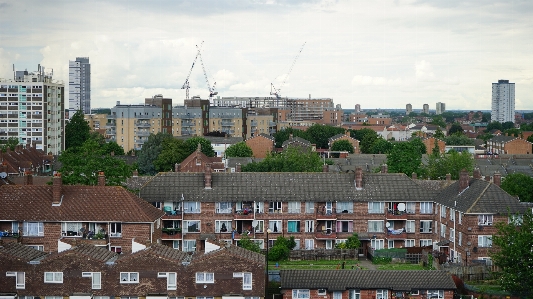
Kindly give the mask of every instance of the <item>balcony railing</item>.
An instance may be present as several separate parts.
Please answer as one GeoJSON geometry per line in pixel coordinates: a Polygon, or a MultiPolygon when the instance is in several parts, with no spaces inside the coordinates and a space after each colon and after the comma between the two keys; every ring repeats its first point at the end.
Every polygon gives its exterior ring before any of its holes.
{"type": "Polygon", "coordinates": [[[387,234],[387,239],[405,239],[407,238],[407,234],[405,229],[403,228],[401,229],[388,229],[387,234]]]}
{"type": "Polygon", "coordinates": [[[337,235],[336,231],[332,228],[333,229],[320,229],[315,232],[315,238],[318,239],[326,240],[329,239],[336,239],[337,235]]]}

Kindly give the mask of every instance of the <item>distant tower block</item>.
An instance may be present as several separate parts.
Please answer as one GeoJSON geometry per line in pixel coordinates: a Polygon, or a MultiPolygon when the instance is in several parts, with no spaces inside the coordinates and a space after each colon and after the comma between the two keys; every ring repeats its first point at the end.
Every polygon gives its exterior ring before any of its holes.
{"type": "Polygon", "coordinates": [[[497,121],[501,123],[508,122],[515,122],[515,83],[510,83],[509,80],[498,80],[498,83],[492,83],[492,96],[491,119],[492,122],[497,121]]]}
{"type": "Polygon", "coordinates": [[[427,104],[423,104],[423,113],[428,114],[429,114],[429,105],[427,104]]]}
{"type": "Polygon", "coordinates": [[[407,104],[406,107],[406,115],[409,115],[412,111],[412,106],[411,104],[407,104]]]}
{"type": "Polygon", "coordinates": [[[355,107],[355,112],[361,112],[361,105],[360,104],[356,104],[355,107]]]}
{"type": "Polygon", "coordinates": [[[436,115],[439,115],[445,112],[445,103],[437,102],[436,105],[436,115]]]}

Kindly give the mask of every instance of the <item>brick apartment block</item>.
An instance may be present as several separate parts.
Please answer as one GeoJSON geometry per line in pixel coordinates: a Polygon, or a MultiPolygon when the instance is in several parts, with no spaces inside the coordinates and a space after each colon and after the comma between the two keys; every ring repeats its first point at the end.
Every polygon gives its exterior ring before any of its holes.
{"type": "Polygon", "coordinates": [[[495,136],[487,141],[487,151],[491,152],[495,154],[510,154],[517,155],[528,154],[532,154],[533,144],[526,140],[518,137],[508,136],[501,136],[495,136]]]}
{"type": "Polygon", "coordinates": [[[264,158],[270,153],[274,150],[275,138],[269,135],[260,133],[252,137],[245,140],[245,142],[252,150],[254,158],[264,158]]]}

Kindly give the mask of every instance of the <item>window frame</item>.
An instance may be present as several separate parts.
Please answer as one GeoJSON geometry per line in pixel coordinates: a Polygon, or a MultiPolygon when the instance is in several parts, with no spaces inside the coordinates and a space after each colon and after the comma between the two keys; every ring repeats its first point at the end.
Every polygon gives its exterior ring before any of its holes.
{"type": "Polygon", "coordinates": [[[300,214],[301,212],[301,202],[297,201],[289,201],[288,204],[288,213],[295,214],[300,214]]]}
{"type": "Polygon", "coordinates": [[[158,278],[166,278],[167,280],[167,290],[176,290],[177,288],[177,273],[175,272],[158,272],[158,278]]]}
{"type": "Polygon", "coordinates": [[[91,284],[91,288],[94,289],[101,289],[102,287],[101,272],[82,272],[82,277],[90,277],[92,281],[91,284]],[[96,274],[98,277],[98,279],[95,279],[96,274]],[[98,280],[98,283],[95,281],[98,280]]]}
{"type": "Polygon", "coordinates": [[[215,208],[215,213],[218,214],[229,214],[233,213],[233,206],[232,202],[217,202],[215,208]],[[221,208],[221,205],[228,205],[229,203],[229,207],[221,208]]]}
{"type": "Polygon", "coordinates": [[[493,224],[493,220],[494,218],[492,214],[484,214],[482,215],[478,215],[478,225],[481,226],[492,226],[493,224]]]}
{"type": "Polygon", "coordinates": [[[287,232],[290,233],[300,233],[301,229],[301,221],[299,220],[288,220],[287,223],[287,232]],[[292,223],[296,223],[296,228],[293,232],[291,229],[291,225],[292,223]]]}
{"type": "Polygon", "coordinates": [[[385,214],[385,202],[368,202],[368,214],[385,214]],[[377,209],[376,207],[377,205],[377,209]]]}
{"type": "Polygon", "coordinates": [[[293,289],[292,292],[292,299],[310,299],[310,289],[293,289]]]}
{"type": "Polygon", "coordinates": [[[433,212],[433,202],[420,202],[420,214],[432,214],[433,212]]]}
{"type": "Polygon", "coordinates": [[[215,233],[231,233],[232,231],[233,226],[233,221],[231,220],[215,220],[215,233]],[[226,231],[221,231],[222,225],[223,224],[227,225],[226,226],[226,231]]]}
{"type": "Polygon", "coordinates": [[[252,290],[253,281],[252,278],[252,273],[250,272],[243,272],[243,290],[252,290]],[[246,281],[249,280],[249,282],[246,281]]]}
{"type": "Polygon", "coordinates": [[[120,284],[132,284],[139,283],[140,278],[139,277],[139,272],[120,272],[120,278],[119,276],[120,284]],[[127,280],[123,280],[123,275],[127,275],[127,280]],[[134,275],[136,276],[136,280],[131,280],[133,279],[132,276],[134,275]]]}
{"type": "Polygon", "coordinates": [[[109,237],[114,237],[119,238],[117,237],[122,237],[122,223],[120,222],[113,222],[109,224],[109,237]]]}
{"type": "Polygon", "coordinates": [[[305,220],[305,232],[308,233],[313,233],[315,228],[314,225],[314,220],[305,220]]]}
{"type": "Polygon", "coordinates": [[[182,251],[187,252],[195,252],[196,250],[197,245],[196,243],[196,239],[192,240],[189,240],[185,239],[184,241],[183,239],[182,250],[182,251]],[[194,245],[191,249],[190,244],[194,244],[194,245]],[[187,245],[187,246],[184,245],[188,244],[187,245]],[[184,249],[188,248],[187,249],[187,250],[184,249]]]}
{"type": "Polygon", "coordinates": [[[44,283],[63,283],[63,272],[44,272],[44,283]],[[52,279],[47,279],[47,275],[51,275],[52,279]]]}
{"type": "Polygon", "coordinates": [[[367,227],[367,232],[378,233],[383,233],[384,231],[384,220],[368,220],[367,227]],[[372,229],[371,227],[371,223],[381,223],[380,228],[381,226],[381,230],[378,226],[373,225],[372,229]],[[375,227],[375,231],[374,229],[375,227]]]}
{"type": "MultiPolygon", "coordinates": [[[[29,221],[27,222],[23,222],[23,236],[28,237],[40,237],[44,236],[44,223],[42,222],[33,222],[29,221]],[[37,234],[29,234],[29,230],[30,226],[37,225],[37,234]]],[[[32,231],[36,229],[34,228],[33,228],[32,231]]]]}
{"type": "Polygon", "coordinates": [[[481,248],[488,248],[492,247],[492,235],[478,235],[478,247],[481,248]]]}
{"type": "Polygon", "coordinates": [[[214,272],[196,272],[195,275],[195,283],[199,284],[200,283],[205,283],[214,284],[215,282],[214,276],[214,272]],[[200,278],[202,279],[199,279],[200,278]]]}
{"type": "Polygon", "coordinates": [[[201,233],[201,220],[183,220],[184,224],[182,231],[185,233],[201,233]],[[197,222],[197,227],[198,231],[189,231],[189,223],[194,223],[192,222],[197,222]]]}
{"type": "Polygon", "coordinates": [[[420,220],[420,224],[419,233],[428,234],[433,233],[433,221],[431,220],[420,220]],[[422,224],[424,223],[429,223],[429,229],[426,229],[425,225],[422,224]]]}
{"type": "Polygon", "coordinates": [[[9,271],[6,272],[6,277],[15,277],[15,283],[16,289],[25,289],[25,272],[9,271]]]}
{"type": "Polygon", "coordinates": [[[282,208],[283,206],[281,201],[270,201],[269,204],[269,213],[280,213],[282,212],[282,208]]]}
{"type": "Polygon", "coordinates": [[[282,233],[283,231],[283,221],[281,220],[276,220],[272,219],[274,220],[268,220],[268,225],[269,223],[268,229],[272,230],[271,231],[270,233],[282,233]],[[274,231],[274,227],[278,228],[277,229],[277,231],[274,231]],[[273,225],[276,224],[278,225],[273,225]]]}

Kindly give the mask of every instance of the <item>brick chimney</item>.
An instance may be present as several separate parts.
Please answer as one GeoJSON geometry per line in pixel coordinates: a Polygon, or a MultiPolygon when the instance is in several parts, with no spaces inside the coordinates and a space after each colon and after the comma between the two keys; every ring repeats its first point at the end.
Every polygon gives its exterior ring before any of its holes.
{"type": "Polygon", "coordinates": [[[490,182],[490,176],[489,175],[485,175],[485,181],[490,182]]]}
{"type": "Polygon", "coordinates": [[[412,174],[412,180],[417,180],[417,175],[414,171],[412,174]]]}
{"type": "Polygon", "coordinates": [[[61,203],[62,193],[62,182],[61,173],[57,172],[56,172],[53,177],[53,199],[52,204],[54,205],[58,205],[61,203]]]}
{"type": "Polygon", "coordinates": [[[355,185],[357,190],[361,190],[363,187],[363,171],[361,167],[356,167],[355,172],[355,185]]]}
{"type": "Polygon", "coordinates": [[[212,176],[211,169],[211,164],[206,164],[204,176],[205,189],[211,189],[212,176]]]}
{"type": "Polygon", "coordinates": [[[174,172],[181,172],[181,165],[180,163],[176,163],[175,165],[174,172]]]}
{"type": "Polygon", "coordinates": [[[328,164],[324,164],[322,168],[322,172],[329,172],[329,165],[328,164]]]}
{"type": "Polygon", "coordinates": [[[387,164],[383,164],[382,166],[381,164],[381,173],[388,173],[388,168],[387,164]]]}
{"type": "Polygon", "coordinates": [[[480,170],[478,167],[476,167],[473,172],[473,177],[476,179],[480,179],[482,178],[480,170]]]}
{"type": "Polygon", "coordinates": [[[498,186],[502,185],[501,184],[501,174],[497,171],[496,171],[493,176],[493,183],[498,186]]]}
{"type": "Polygon", "coordinates": [[[462,169],[460,173],[459,182],[459,193],[463,192],[469,185],[469,176],[467,171],[465,170],[467,169],[462,169]]]}
{"type": "Polygon", "coordinates": [[[238,164],[237,162],[235,171],[238,172],[242,172],[241,168],[241,164],[239,162],[238,164]]]}
{"type": "Polygon", "coordinates": [[[133,177],[138,177],[138,171],[139,170],[135,169],[132,174],[133,177]]]}
{"type": "Polygon", "coordinates": [[[98,186],[105,186],[106,184],[106,180],[104,172],[100,171],[102,172],[99,172],[98,177],[98,186]]]}
{"type": "Polygon", "coordinates": [[[447,174],[446,175],[446,180],[448,184],[451,182],[451,174],[449,173],[447,174]]]}
{"type": "Polygon", "coordinates": [[[27,171],[25,172],[24,181],[24,185],[33,185],[33,180],[32,173],[31,171],[27,171]]]}

